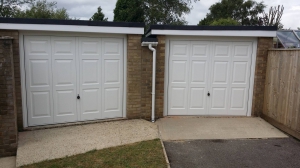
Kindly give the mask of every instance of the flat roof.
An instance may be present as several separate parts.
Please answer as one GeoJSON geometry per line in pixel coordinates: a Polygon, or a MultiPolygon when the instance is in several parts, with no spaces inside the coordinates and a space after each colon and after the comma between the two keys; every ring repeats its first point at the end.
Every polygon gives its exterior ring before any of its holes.
{"type": "Polygon", "coordinates": [[[144,34],[144,28],[145,24],[137,22],[111,22],[99,21],[77,20],[69,20],[47,19],[40,19],[18,18],[0,18],[0,29],[28,30],[41,31],[55,31],[78,32],[102,33],[130,34],[144,34]]]}
{"type": "Polygon", "coordinates": [[[173,25],[153,25],[146,31],[146,36],[155,35],[184,35],[213,36],[235,36],[256,37],[275,37],[276,35],[277,27],[275,26],[208,26],[186,25],[181,26],[173,25]]]}

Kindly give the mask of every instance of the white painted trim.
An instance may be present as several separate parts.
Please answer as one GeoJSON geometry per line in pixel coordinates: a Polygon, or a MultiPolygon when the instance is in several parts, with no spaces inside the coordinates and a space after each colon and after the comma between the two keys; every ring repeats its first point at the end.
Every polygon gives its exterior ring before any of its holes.
{"type": "MultiPolygon", "coordinates": [[[[36,36],[40,35],[47,36],[62,36],[67,37],[65,36],[80,37],[85,37],[102,38],[106,37],[113,38],[123,38],[124,46],[123,50],[124,56],[123,70],[124,74],[123,78],[124,82],[123,88],[123,112],[122,114],[123,118],[127,117],[127,86],[127,35],[110,34],[80,33],[76,33],[76,34],[69,32],[66,33],[62,32],[47,32],[37,31],[39,32],[33,31],[19,31],[19,50],[20,62],[21,84],[21,88],[22,106],[23,124],[23,128],[27,128],[28,126],[28,116],[27,103],[26,88],[26,84],[25,79],[26,81],[25,70],[25,59],[24,40],[24,36],[36,36]]],[[[80,122],[79,119],[78,122],[80,122]]]]}
{"type": "Polygon", "coordinates": [[[257,51],[257,47],[258,39],[255,39],[253,43],[253,47],[252,58],[251,64],[250,79],[249,96],[248,105],[247,116],[251,116],[252,114],[252,107],[254,87],[255,72],[256,64],[257,51]]]}
{"type": "Polygon", "coordinates": [[[225,30],[151,30],[151,32],[147,35],[167,35],[186,36],[224,36],[229,37],[227,36],[234,37],[276,37],[276,31],[265,31],[259,30],[255,31],[241,30],[231,30],[233,31],[225,30]]]}
{"type": "Polygon", "coordinates": [[[25,24],[5,23],[0,23],[0,29],[19,30],[23,30],[42,31],[53,31],[72,32],[79,32],[98,33],[103,33],[122,34],[144,34],[144,28],[142,27],[115,27],[97,26],[93,26],[73,25],[62,25],[32,24],[25,24]]]}
{"type": "Polygon", "coordinates": [[[123,69],[124,72],[123,77],[124,82],[123,87],[123,118],[126,118],[127,116],[127,44],[128,40],[126,35],[124,38],[124,49],[123,47],[124,51],[124,57],[123,62],[124,60],[123,69]]]}
{"type": "Polygon", "coordinates": [[[175,40],[182,41],[226,41],[237,42],[252,41],[253,43],[253,48],[251,64],[250,81],[249,93],[249,97],[247,111],[247,116],[251,116],[252,114],[252,110],[253,94],[254,88],[255,68],[256,64],[257,46],[257,38],[249,37],[233,37],[229,39],[225,37],[198,37],[178,36],[166,36],[165,45],[165,69],[164,90],[164,103],[163,114],[164,116],[168,116],[168,94],[169,74],[169,67],[170,47],[170,41],[177,41],[175,40]]]}

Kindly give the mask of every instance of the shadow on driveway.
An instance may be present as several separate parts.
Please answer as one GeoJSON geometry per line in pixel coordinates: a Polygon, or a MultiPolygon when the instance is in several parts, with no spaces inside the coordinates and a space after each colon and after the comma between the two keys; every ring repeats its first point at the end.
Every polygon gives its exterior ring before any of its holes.
{"type": "Polygon", "coordinates": [[[283,139],[260,139],[256,140],[252,139],[228,140],[204,140],[182,141],[165,141],[164,143],[170,162],[172,168],[195,168],[199,167],[204,168],[243,168],[247,167],[252,168],[295,168],[300,167],[300,142],[292,138],[285,138],[283,139]]]}

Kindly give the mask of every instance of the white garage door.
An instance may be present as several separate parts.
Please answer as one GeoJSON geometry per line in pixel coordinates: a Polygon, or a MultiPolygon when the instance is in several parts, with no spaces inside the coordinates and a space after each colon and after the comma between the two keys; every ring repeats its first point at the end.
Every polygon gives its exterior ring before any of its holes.
{"type": "Polygon", "coordinates": [[[253,42],[226,42],[204,41],[170,41],[169,71],[168,102],[168,115],[233,115],[246,116],[248,104],[249,96],[250,81],[252,50],[253,42]]]}
{"type": "Polygon", "coordinates": [[[28,121],[29,126],[53,124],[71,122],[100,119],[122,117],[123,91],[123,39],[111,38],[94,38],[72,37],[34,36],[25,36],[24,42],[25,54],[26,93],[27,97],[28,121]]]}

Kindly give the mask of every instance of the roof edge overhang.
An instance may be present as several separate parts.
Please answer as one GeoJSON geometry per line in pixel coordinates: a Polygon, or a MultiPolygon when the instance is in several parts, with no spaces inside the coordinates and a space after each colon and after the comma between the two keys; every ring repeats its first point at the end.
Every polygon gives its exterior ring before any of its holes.
{"type": "Polygon", "coordinates": [[[244,37],[276,37],[276,35],[277,27],[275,26],[183,26],[161,25],[154,25],[150,27],[150,29],[146,32],[146,36],[155,35],[160,35],[193,36],[223,36],[244,37]]]}
{"type": "Polygon", "coordinates": [[[31,19],[9,18],[0,18],[0,29],[18,30],[31,31],[51,31],[74,32],[79,32],[96,33],[100,33],[123,34],[144,34],[144,23],[117,22],[104,22],[94,21],[72,20],[66,20],[44,19],[31,19]]]}

